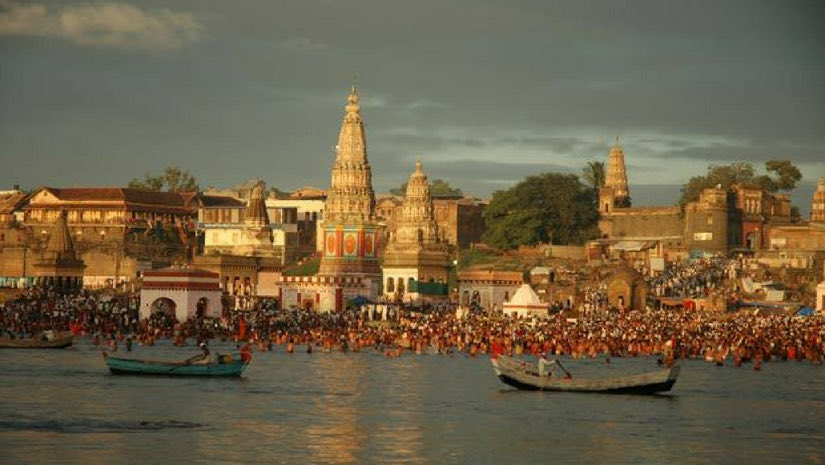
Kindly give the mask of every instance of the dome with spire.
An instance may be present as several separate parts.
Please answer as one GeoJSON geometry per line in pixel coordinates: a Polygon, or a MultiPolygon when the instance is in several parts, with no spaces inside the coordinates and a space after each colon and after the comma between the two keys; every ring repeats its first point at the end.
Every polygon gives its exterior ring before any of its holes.
{"type": "Polygon", "coordinates": [[[420,158],[418,158],[415,165],[415,169],[409,178],[404,199],[401,208],[401,216],[397,225],[395,237],[397,241],[411,243],[415,242],[428,243],[437,242],[438,238],[437,225],[434,218],[433,205],[428,178],[424,171],[420,158]]]}

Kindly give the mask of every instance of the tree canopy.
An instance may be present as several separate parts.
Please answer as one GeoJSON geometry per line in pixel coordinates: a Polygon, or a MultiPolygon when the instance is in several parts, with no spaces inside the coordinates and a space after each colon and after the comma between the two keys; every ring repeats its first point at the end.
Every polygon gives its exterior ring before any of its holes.
{"type": "Polygon", "coordinates": [[[725,190],[730,190],[735,184],[750,184],[759,186],[769,192],[776,192],[780,190],[787,191],[793,190],[802,176],[798,168],[788,160],[770,160],[765,163],[766,174],[758,175],[752,164],[745,162],[738,162],[727,165],[710,165],[705,175],[691,177],[681,189],[682,194],[678,204],[683,208],[689,202],[697,200],[702,190],[718,186],[725,190]]]}
{"type": "MultiPolygon", "coordinates": [[[[459,188],[453,188],[448,182],[441,179],[436,179],[430,182],[430,192],[432,196],[463,196],[463,191],[459,188]]],[[[401,186],[390,190],[390,194],[398,196],[405,196],[408,182],[404,182],[401,186]]]]}
{"type": "Polygon", "coordinates": [[[152,191],[185,192],[198,191],[199,189],[197,179],[190,174],[188,170],[182,170],[176,166],[169,166],[160,174],[156,176],[145,174],[143,179],[134,178],[129,182],[128,187],[138,189],[152,191]]]}
{"type": "Polygon", "coordinates": [[[580,244],[596,236],[598,216],[596,208],[596,190],[581,183],[578,177],[571,174],[547,173],[529,177],[510,189],[495,192],[490,203],[484,210],[484,217],[487,227],[483,237],[485,243],[501,249],[511,249],[523,245],[534,245],[540,243],[569,244],[580,244]]]}
{"type": "Polygon", "coordinates": [[[604,186],[605,180],[605,166],[603,162],[597,161],[589,161],[582,171],[582,179],[589,185],[595,189],[599,189],[604,186]]]}

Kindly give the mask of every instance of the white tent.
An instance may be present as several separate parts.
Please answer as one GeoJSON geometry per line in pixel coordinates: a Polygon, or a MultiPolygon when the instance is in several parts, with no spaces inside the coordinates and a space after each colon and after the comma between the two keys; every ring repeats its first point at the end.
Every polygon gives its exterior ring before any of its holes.
{"type": "Polygon", "coordinates": [[[503,313],[510,315],[515,315],[522,317],[540,316],[542,317],[547,316],[548,312],[549,304],[541,301],[539,297],[529,284],[523,284],[517,291],[509,302],[503,303],[503,313]]]}

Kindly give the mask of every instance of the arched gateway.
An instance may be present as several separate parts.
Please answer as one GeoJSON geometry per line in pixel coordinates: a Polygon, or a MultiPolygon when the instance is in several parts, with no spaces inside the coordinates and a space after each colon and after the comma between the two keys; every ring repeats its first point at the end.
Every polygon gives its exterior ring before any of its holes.
{"type": "Polygon", "coordinates": [[[220,288],[219,274],[208,271],[197,269],[168,268],[160,270],[148,271],[144,273],[141,293],[140,318],[148,318],[151,314],[161,311],[168,313],[180,321],[195,317],[205,317],[220,316],[221,310],[220,304],[222,292],[220,288]]]}

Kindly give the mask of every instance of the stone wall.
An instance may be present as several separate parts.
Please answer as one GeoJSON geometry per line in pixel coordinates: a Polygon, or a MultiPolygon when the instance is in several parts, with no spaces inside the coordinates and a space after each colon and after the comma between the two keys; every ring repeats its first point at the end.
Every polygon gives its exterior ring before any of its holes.
{"type": "Polygon", "coordinates": [[[600,223],[601,234],[611,238],[634,238],[682,236],[683,232],[683,224],[678,207],[653,207],[649,208],[615,208],[612,213],[603,214],[600,223]]]}

